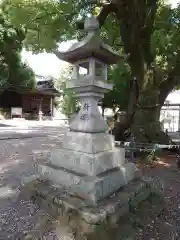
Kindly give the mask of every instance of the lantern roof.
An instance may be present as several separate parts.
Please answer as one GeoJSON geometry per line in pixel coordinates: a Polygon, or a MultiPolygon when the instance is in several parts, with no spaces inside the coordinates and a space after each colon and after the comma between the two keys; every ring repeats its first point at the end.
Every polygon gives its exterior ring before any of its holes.
{"type": "Polygon", "coordinates": [[[121,58],[118,54],[118,53],[113,50],[110,46],[102,42],[102,41],[99,36],[99,23],[97,19],[98,18],[92,17],[86,19],[84,25],[84,30],[88,33],[86,37],[83,40],[72,45],[67,51],[63,52],[57,51],[55,52],[56,56],[60,59],[68,62],[72,64],[73,64],[79,61],[94,57],[95,58],[106,64],[113,64],[117,63],[120,59],[121,58]]]}

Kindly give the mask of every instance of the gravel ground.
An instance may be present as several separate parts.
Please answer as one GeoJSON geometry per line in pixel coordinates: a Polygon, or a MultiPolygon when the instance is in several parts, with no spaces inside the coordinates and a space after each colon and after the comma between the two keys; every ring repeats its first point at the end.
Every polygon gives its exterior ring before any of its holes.
{"type": "Polygon", "coordinates": [[[143,174],[147,176],[156,177],[160,179],[164,186],[164,192],[166,204],[166,207],[162,213],[148,225],[137,234],[137,239],[140,240],[180,240],[180,188],[179,190],[180,182],[180,170],[177,169],[175,156],[171,155],[167,155],[161,157],[157,164],[152,168],[146,167],[142,167],[143,174]]]}
{"type": "MultiPolygon", "coordinates": [[[[20,192],[21,186],[21,181],[23,178],[36,173],[36,165],[35,160],[33,157],[33,152],[36,153],[43,150],[45,151],[54,147],[59,146],[61,142],[62,136],[60,133],[59,136],[54,137],[52,136],[41,138],[37,138],[13,140],[0,141],[0,240],[4,240],[8,239],[17,240],[24,239],[23,234],[27,232],[34,227],[38,220],[38,218],[42,216],[43,211],[39,210],[37,206],[30,201],[27,193],[20,192]]],[[[48,237],[45,239],[53,239],[48,237]]]]}
{"type": "MultiPolygon", "coordinates": [[[[24,240],[23,234],[29,231],[34,227],[40,217],[45,214],[42,210],[38,209],[37,205],[33,204],[26,193],[21,192],[21,182],[22,178],[36,173],[36,165],[35,160],[33,157],[33,152],[37,153],[43,150],[45,151],[61,144],[63,132],[56,137],[52,135],[47,137],[16,140],[12,140],[0,141],[0,240],[12,239],[13,240],[24,240]]],[[[163,213],[150,224],[140,231],[137,235],[137,239],[142,240],[176,240],[180,239],[180,188],[179,190],[180,182],[180,171],[178,171],[175,163],[175,159],[172,155],[167,157],[162,157],[158,164],[155,168],[142,168],[144,175],[158,177],[161,179],[164,184],[166,203],[166,208],[163,213]]],[[[44,239],[56,239],[52,232],[44,235],[44,239]]]]}

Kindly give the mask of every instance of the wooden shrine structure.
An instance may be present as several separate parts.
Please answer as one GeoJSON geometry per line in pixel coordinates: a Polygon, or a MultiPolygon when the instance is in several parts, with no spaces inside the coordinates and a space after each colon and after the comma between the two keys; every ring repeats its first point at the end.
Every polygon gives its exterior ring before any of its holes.
{"type": "Polygon", "coordinates": [[[22,110],[22,116],[26,119],[33,119],[31,120],[39,119],[39,116],[41,113],[44,119],[48,119],[53,117],[53,110],[55,102],[55,97],[59,96],[62,94],[55,88],[53,80],[50,78],[46,78],[42,76],[36,75],[36,86],[34,90],[30,92],[26,93],[22,93],[12,90],[5,90],[0,96],[0,106],[1,110],[7,113],[9,113],[8,116],[10,117],[10,113],[12,108],[21,108],[22,110]]]}

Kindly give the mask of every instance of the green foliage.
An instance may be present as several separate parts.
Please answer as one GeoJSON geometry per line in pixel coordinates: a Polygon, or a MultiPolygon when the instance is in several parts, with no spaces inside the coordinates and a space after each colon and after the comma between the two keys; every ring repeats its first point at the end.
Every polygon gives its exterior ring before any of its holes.
{"type": "Polygon", "coordinates": [[[60,108],[61,112],[67,116],[68,117],[69,117],[76,112],[77,104],[77,103],[73,96],[73,92],[69,90],[66,89],[66,81],[71,78],[72,68],[73,67],[69,65],[63,69],[60,74],[59,78],[55,80],[55,84],[56,88],[62,92],[63,92],[63,96],[61,96],[59,103],[58,108],[60,108]]]}
{"type": "Polygon", "coordinates": [[[2,0],[2,6],[4,10],[8,15],[12,23],[17,27],[25,28],[24,29],[26,32],[26,38],[24,42],[25,47],[29,50],[31,50],[36,53],[45,50],[48,52],[51,52],[58,47],[58,42],[66,41],[76,37],[76,33],[74,30],[76,27],[76,22],[82,15],[86,14],[81,8],[82,4],[81,1],[67,0],[69,1],[45,0],[2,0]]]}
{"type": "Polygon", "coordinates": [[[121,110],[125,110],[127,107],[128,102],[129,98],[129,94],[131,78],[131,72],[128,64],[123,62],[119,62],[119,63],[110,69],[109,68],[109,73],[108,78],[109,82],[113,83],[114,85],[113,90],[109,92],[106,94],[105,95],[103,102],[105,108],[110,108],[114,107],[115,108],[117,107],[121,109],[121,110]]]}
{"type": "Polygon", "coordinates": [[[162,71],[166,71],[171,69],[173,68],[176,61],[176,57],[178,53],[180,50],[180,37],[179,33],[180,27],[179,28],[180,12],[180,7],[179,7],[175,9],[171,9],[170,6],[166,5],[161,5],[158,10],[155,21],[155,28],[153,32],[152,37],[151,45],[153,54],[156,56],[156,63],[162,71]]]}
{"type": "MultiPolygon", "coordinates": [[[[130,85],[134,72],[138,73],[142,70],[143,84],[138,86],[141,93],[142,88],[151,87],[160,87],[161,83],[166,80],[170,70],[173,69],[180,55],[180,36],[179,32],[180,8],[172,9],[162,1],[155,1],[159,4],[152,30],[149,16],[153,11],[150,6],[144,1],[140,1],[135,5],[137,9],[132,9],[136,1],[132,1],[131,5],[127,5],[126,9],[127,13],[123,18],[111,11],[101,29],[101,36],[105,42],[109,44],[123,56],[126,56],[125,52],[131,53],[131,61],[125,57],[125,60],[109,70],[109,81],[114,84],[113,90],[107,94],[104,99],[104,105],[111,108],[114,104],[124,110],[127,106],[129,99],[130,85]],[[147,69],[146,64],[148,59],[153,63],[155,71],[151,69],[147,69]],[[139,42],[142,42],[148,49],[140,48],[139,42]],[[136,21],[133,22],[133,15],[137,14],[136,21]],[[130,24],[130,31],[126,25],[126,23],[130,24]],[[150,41],[150,51],[148,50],[149,43],[150,41]],[[149,40],[148,35],[152,36],[149,40]],[[141,29],[137,28],[141,25],[141,29]],[[147,21],[143,22],[144,18],[147,21]]],[[[81,0],[65,0],[61,1],[53,0],[2,0],[2,6],[12,24],[17,27],[25,30],[26,36],[24,43],[26,48],[35,52],[40,52],[44,51],[51,52],[58,47],[59,42],[70,40],[77,38],[81,38],[84,33],[80,34],[76,27],[76,22],[86,16],[90,12],[97,16],[101,9],[96,3],[96,1],[81,0]]],[[[64,98],[65,105],[64,109],[68,109],[67,106],[70,101],[74,103],[71,97],[72,93],[66,93],[67,97],[64,98]]],[[[175,87],[179,86],[178,81],[172,86],[175,87]]],[[[148,94],[144,94],[140,99],[144,98],[148,94]]],[[[4,70],[3,74],[6,75],[8,71],[4,70]]],[[[61,89],[64,89],[64,82],[63,81],[61,89]]],[[[71,108],[66,112],[71,112],[71,108]]],[[[155,91],[156,95],[159,94],[155,91]]]]}
{"type": "Polygon", "coordinates": [[[11,81],[12,85],[17,91],[21,92],[25,91],[25,92],[33,90],[35,87],[35,75],[32,69],[25,63],[21,63],[19,67],[17,69],[13,71],[12,76],[14,76],[14,77],[11,81]]]}
{"type": "Polygon", "coordinates": [[[62,102],[61,100],[60,106],[59,106],[63,114],[65,114],[68,118],[72,116],[76,111],[76,102],[73,98],[72,96],[73,94],[72,92],[68,92],[68,94],[66,91],[65,97],[64,95],[62,102]]]}
{"type": "Polygon", "coordinates": [[[33,71],[26,64],[21,61],[21,56],[22,42],[24,38],[24,33],[20,30],[15,29],[11,23],[6,15],[1,10],[0,15],[0,64],[1,62],[0,71],[0,89],[1,93],[4,89],[8,88],[12,88],[18,90],[18,91],[29,90],[33,88],[35,83],[35,77],[33,71]]]}
{"type": "MultiPolygon", "coordinates": [[[[27,49],[35,52],[36,53],[46,50],[47,52],[52,51],[58,47],[58,43],[64,41],[82,37],[81,32],[75,31],[77,19],[80,19],[87,15],[87,13],[92,11],[94,4],[89,5],[88,1],[73,1],[71,0],[59,2],[55,0],[7,0],[3,0],[3,7],[14,25],[21,28],[23,27],[26,31],[26,36],[24,44],[27,49]]],[[[113,91],[112,91],[105,96],[104,102],[106,107],[112,107],[112,104],[121,105],[124,109],[127,102],[128,94],[123,94],[129,90],[129,76],[130,72],[127,63],[122,62],[117,66],[109,70],[109,80],[115,84],[113,91]]],[[[119,27],[117,22],[113,15],[110,15],[104,25],[101,31],[101,36],[105,42],[111,45],[122,54],[123,52],[123,46],[120,47],[121,42],[119,36],[119,31],[116,31],[119,27]]],[[[68,92],[64,98],[64,103],[61,105],[62,109],[66,109],[68,114],[75,110],[74,106],[68,109],[67,105],[74,101],[71,98],[72,93],[68,92]]],[[[94,8],[94,14],[98,14],[101,8],[94,8]]],[[[63,89],[65,88],[63,81],[62,80],[60,88],[63,89]]],[[[60,78],[64,77],[64,73],[62,73],[60,78]]]]}

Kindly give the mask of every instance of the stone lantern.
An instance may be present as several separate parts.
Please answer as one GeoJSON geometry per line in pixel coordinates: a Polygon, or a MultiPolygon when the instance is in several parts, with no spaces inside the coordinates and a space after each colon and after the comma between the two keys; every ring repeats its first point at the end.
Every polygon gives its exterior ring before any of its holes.
{"type": "MultiPolygon", "coordinates": [[[[125,153],[124,148],[115,148],[112,136],[107,133],[108,126],[103,119],[99,111],[97,103],[105,95],[103,94],[112,89],[112,85],[107,82],[107,67],[108,65],[117,63],[120,59],[119,55],[115,52],[107,45],[102,42],[99,37],[99,23],[95,17],[87,18],[84,25],[85,30],[88,33],[84,40],[75,44],[66,52],[57,52],[56,54],[60,59],[68,62],[74,65],[73,75],[71,79],[67,81],[67,88],[72,90],[81,101],[81,108],[78,114],[72,120],[70,124],[70,130],[65,135],[61,147],[57,148],[51,150],[49,158],[47,162],[39,165],[38,167],[41,178],[47,180],[52,188],[56,189],[58,195],[56,201],[66,204],[71,198],[71,206],[75,209],[81,209],[82,215],[87,221],[93,218],[96,223],[110,213],[115,212],[118,204],[123,206],[121,201],[113,200],[112,195],[120,190],[119,189],[135,179],[138,171],[135,164],[127,162],[125,158],[125,153]],[[65,190],[67,193],[67,197],[61,196],[61,192],[65,190]],[[92,208],[86,208],[87,206],[96,207],[92,208]],[[111,207],[108,206],[111,202],[111,207]],[[96,208],[98,203],[98,209],[96,208]]],[[[129,198],[128,194],[125,209],[128,209],[129,198]]]]}
{"type": "Polygon", "coordinates": [[[102,42],[99,37],[99,23],[94,17],[86,19],[84,26],[85,29],[88,33],[87,37],[84,40],[73,45],[67,52],[63,53],[57,52],[56,54],[60,59],[68,62],[74,65],[73,75],[71,79],[66,81],[66,88],[71,90],[75,92],[75,96],[81,100],[81,109],[75,119],[71,122],[70,126],[70,130],[73,131],[91,133],[96,133],[105,132],[108,128],[107,124],[103,119],[98,109],[98,102],[104,95],[107,91],[111,90],[113,86],[107,82],[107,69],[108,65],[116,63],[120,60],[120,56],[115,52],[107,45],[102,42]]]}

